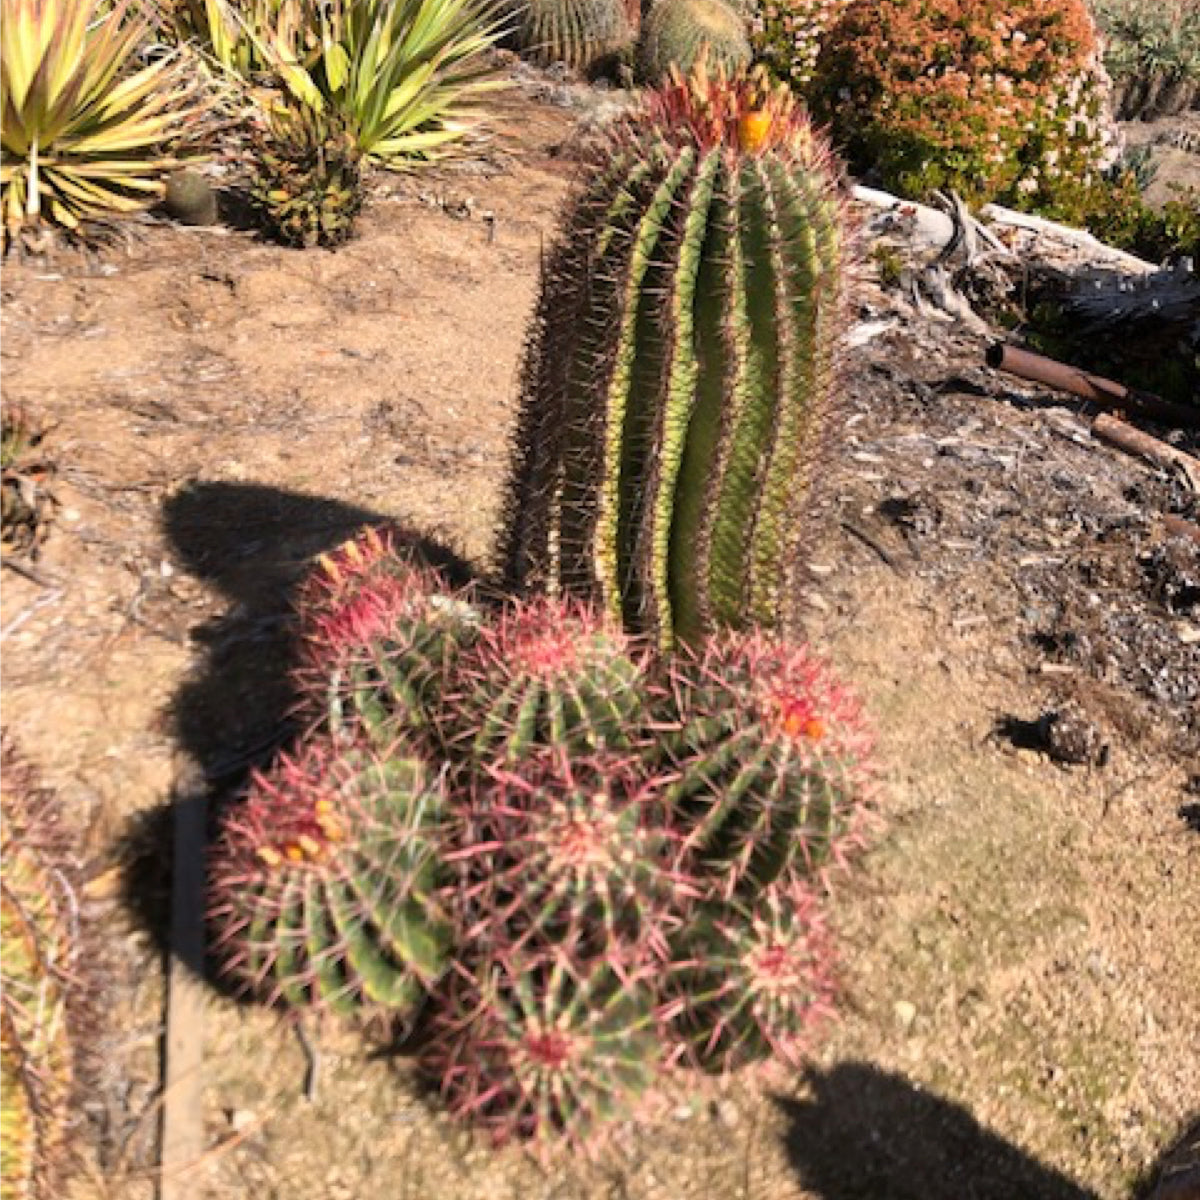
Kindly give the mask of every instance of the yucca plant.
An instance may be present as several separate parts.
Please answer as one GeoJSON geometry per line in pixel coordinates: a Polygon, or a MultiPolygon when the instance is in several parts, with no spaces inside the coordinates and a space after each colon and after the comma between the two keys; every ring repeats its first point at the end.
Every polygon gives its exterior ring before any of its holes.
{"type": "Polygon", "coordinates": [[[668,648],[726,626],[779,622],[787,617],[804,548],[814,534],[814,493],[837,399],[833,363],[843,329],[847,223],[833,156],[788,93],[758,75],[733,81],[701,72],[652,94],[644,111],[616,127],[598,147],[548,260],[530,341],[500,557],[514,589],[545,587],[596,598],[613,617],[668,648]]]}
{"type": "Polygon", "coordinates": [[[295,99],[319,113],[336,113],[344,122],[367,160],[394,165],[407,161],[431,159],[470,129],[466,119],[473,102],[498,83],[485,78],[492,72],[485,53],[501,35],[502,25],[481,0],[336,0],[321,6],[310,0],[283,0],[268,27],[247,31],[268,68],[295,99]]]}
{"type": "Polygon", "coordinates": [[[150,24],[128,1],[110,6],[102,0],[0,0],[4,28],[0,41],[0,120],[4,157],[0,178],[6,237],[42,219],[72,231],[88,220],[144,208],[163,196],[163,174],[181,163],[180,134],[198,112],[198,94],[185,61],[172,54],[143,66],[138,56],[150,24]]]}

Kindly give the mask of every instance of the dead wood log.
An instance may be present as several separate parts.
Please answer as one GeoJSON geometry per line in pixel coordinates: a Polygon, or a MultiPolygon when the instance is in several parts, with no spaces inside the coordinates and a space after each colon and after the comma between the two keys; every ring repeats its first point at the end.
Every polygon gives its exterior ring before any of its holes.
{"type": "Polygon", "coordinates": [[[1186,478],[1194,491],[1200,492],[1200,459],[1131,426],[1124,421],[1105,412],[1097,416],[1092,426],[1093,433],[1102,440],[1119,448],[1132,455],[1141,457],[1168,470],[1177,470],[1186,478]]]}

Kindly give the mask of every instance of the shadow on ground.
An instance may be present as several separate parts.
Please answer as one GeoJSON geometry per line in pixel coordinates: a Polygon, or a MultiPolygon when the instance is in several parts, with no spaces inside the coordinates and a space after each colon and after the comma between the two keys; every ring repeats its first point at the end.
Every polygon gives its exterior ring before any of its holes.
{"type": "MultiPolygon", "coordinates": [[[[335,501],[258,485],[206,482],[186,487],[166,502],[162,524],[174,555],[184,571],[217,587],[229,600],[227,611],[191,631],[192,640],[203,650],[203,660],[178,691],[170,713],[175,737],[195,767],[191,776],[179,781],[171,803],[140,816],[126,836],[126,902],[136,917],[166,949],[170,893],[172,830],[182,807],[206,802],[210,819],[239,791],[252,767],[263,765],[296,734],[289,717],[295,699],[288,675],[292,664],[292,594],[315,556],[347,540],[366,525],[388,523],[417,559],[440,568],[452,583],[465,584],[471,577],[470,568],[456,552],[395,524],[379,512],[335,501]]],[[[203,962],[188,962],[202,973],[203,962]]]]}
{"type": "Polygon", "coordinates": [[[790,1121],[787,1137],[787,1152],[803,1186],[822,1200],[1096,1200],[1095,1196],[985,1128],[964,1108],[921,1089],[900,1075],[887,1073],[865,1063],[847,1063],[826,1072],[811,1071],[805,1076],[812,1096],[805,1100],[782,1099],[778,1102],[790,1121]]]}

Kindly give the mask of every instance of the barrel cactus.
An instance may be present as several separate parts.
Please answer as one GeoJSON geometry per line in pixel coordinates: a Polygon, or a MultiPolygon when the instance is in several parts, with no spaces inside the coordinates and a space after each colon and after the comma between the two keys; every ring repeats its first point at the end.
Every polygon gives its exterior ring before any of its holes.
{"type": "Polygon", "coordinates": [[[687,652],[670,663],[677,729],[664,732],[662,746],[676,778],[667,795],[682,819],[696,877],[716,895],[750,899],[777,880],[812,881],[860,840],[872,789],[870,747],[857,702],[807,648],[753,634],[713,640],[702,652],[687,652]]]}
{"type": "Polygon", "coordinates": [[[224,973],[238,988],[270,1003],[297,1009],[317,1008],[355,1019],[387,1012],[404,1019],[412,1015],[445,966],[449,940],[448,927],[438,907],[440,826],[444,802],[437,782],[420,761],[395,750],[387,757],[312,741],[296,757],[282,756],[268,773],[255,775],[248,794],[225,818],[210,867],[210,914],[214,946],[224,973]]]}
{"type": "Polygon", "coordinates": [[[74,862],[54,794],[42,788],[6,737],[4,741],[0,842],[4,867],[0,888],[0,1195],[5,1200],[49,1200],[62,1194],[63,1178],[71,1157],[71,1131],[78,1083],[81,1005],[89,991],[88,964],[81,952],[79,924],[78,865],[74,862]]]}
{"type": "Polygon", "coordinates": [[[643,660],[617,625],[577,602],[541,598],[511,606],[494,625],[483,629],[476,645],[460,659],[455,691],[443,706],[445,721],[443,736],[475,763],[497,758],[511,762],[544,747],[585,753],[632,744],[641,718],[646,682],[643,660]]]}
{"type": "Polygon", "coordinates": [[[598,955],[589,944],[590,931],[573,929],[553,943],[529,944],[510,952],[488,951],[447,978],[427,1064],[452,1112],[489,1132],[497,1144],[513,1139],[542,1142],[561,1137],[578,1149],[594,1145],[617,1119],[633,1115],[637,1102],[655,1080],[661,1055],[655,991],[647,963],[627,960],[620,951],[598,955]]]}
{"type": "Polygon", "coordinates": [[[669,821],[660,786],[646,776],[639,759],[607,754],[584,758],[561,752],[545,752],[513,768],[493,767],[460,800],[458,848],[448,857],[461,868],[455,900],[467,941],[510,949],[533,937],[554,941],[568,928],[589,929],[598,941],[629,941],[665,958],[669,932],[695,889],[681,873],[682,840],[669,821]]]}
{"type": "Polygon", "coordinates": [[[650,83],[659,83],[667,79],[673,68],[686,74],[703,61],[716,68],[733,73],[748,65],[752,56],[746,20],[735,4],[720,0],[661,0],[649,11],[639,43],[637,56],[638,72],[642,79],[650,83]]]}
{"type": "Polygon", "coordinates": [[[598,151],[565,218],[546,269],[525,362],[523,391],[500,553],[508,583],[515,588],[541,587],[594,597],[611,616],[666,647],[702,638],[716,628],[786,620],[803,554],[814,533],[814,481],[833,423],[835,350],[843,327],[847,220],[835,162],[786,89],[771,86],[763,74],[733,81],[701,71],[651,94],[643,113],[618,125],[598,151]]]}
{"type": "Polygon", "coordinates": [[[590,70],[619,55],[631,46],[635,35],[639,8],[622,0],[524,0],[506,6],[512,41],[517,48],[541,63],[561,62],[578,70],[590,70]]]}
{"type": "Polygon", "coordinates": [[[415,564],[402,550],[392,530],[371,527],[321,559],[302,585],[298,602],[299,652],[293,679],[299,699],[297,713],[303,724],[326,727],[334,736],[352,741],[363,735],[385,750],[398,738],[433,732],[432,710],[449,667],[460,650],[473,642],[482,616],[463,593],[453,591],[436,571],[415,564]]]}
{"type": "Polygon", "coordinates": [[[703,907],[686,929],[683,950],[669,978],[666,1008],[673,1036],[683,1044],[682,1061],[706,1069],[729,1070],[773,1058],[796,1064],[808,1048],[815,1026],[832,1012],[834,954],[818,895],[802,887],[769,888],[751,907],[716,902],[703,907]]]}

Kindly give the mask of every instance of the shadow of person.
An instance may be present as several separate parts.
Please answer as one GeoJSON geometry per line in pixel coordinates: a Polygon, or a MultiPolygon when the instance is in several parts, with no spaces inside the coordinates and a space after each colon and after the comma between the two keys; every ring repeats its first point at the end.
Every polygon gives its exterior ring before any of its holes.
{"type": "Polygon", "coordinates": [[[827,1072],[806,1072],[810,1099],[776,1099],[790,1121],[786,1150],[803,1186],[824,1200],[1095,1200],[1095,1196],[982,1126],[965,1108],[923,1090],[900,1075],[888,1073],[866,1063],[845,1063],[827,1072]]]}
{"type": "MultiPolygon", "coordinates": [[[[164,506],[163,528],[181,568],[214,586],[231,601],[226,611],[192,630],[192,640],[203,649],[202,660],[177,691],[169,714],[176,737],[195,769],[178,783],[170,803],[138,817],[125,835],[125,900],[137,920],[166,948],[171,874],[172,828],[191,806],[208,807],[210,830],[223,805],[238,792],[252,768],[263,765],[296,734],[291,717],[295,699],[290,674],[293,661],[293,595],[315,556],[344,542],[368,525],[387,524],[416,559],[439,569],[451,584],[462,585],[472,579],[469,565],[453,551],[364,507],[261,485],[200,481],[177,492],[164,506]]],[[[187,963],[202,973],[204,962],[187,963]]]]}

